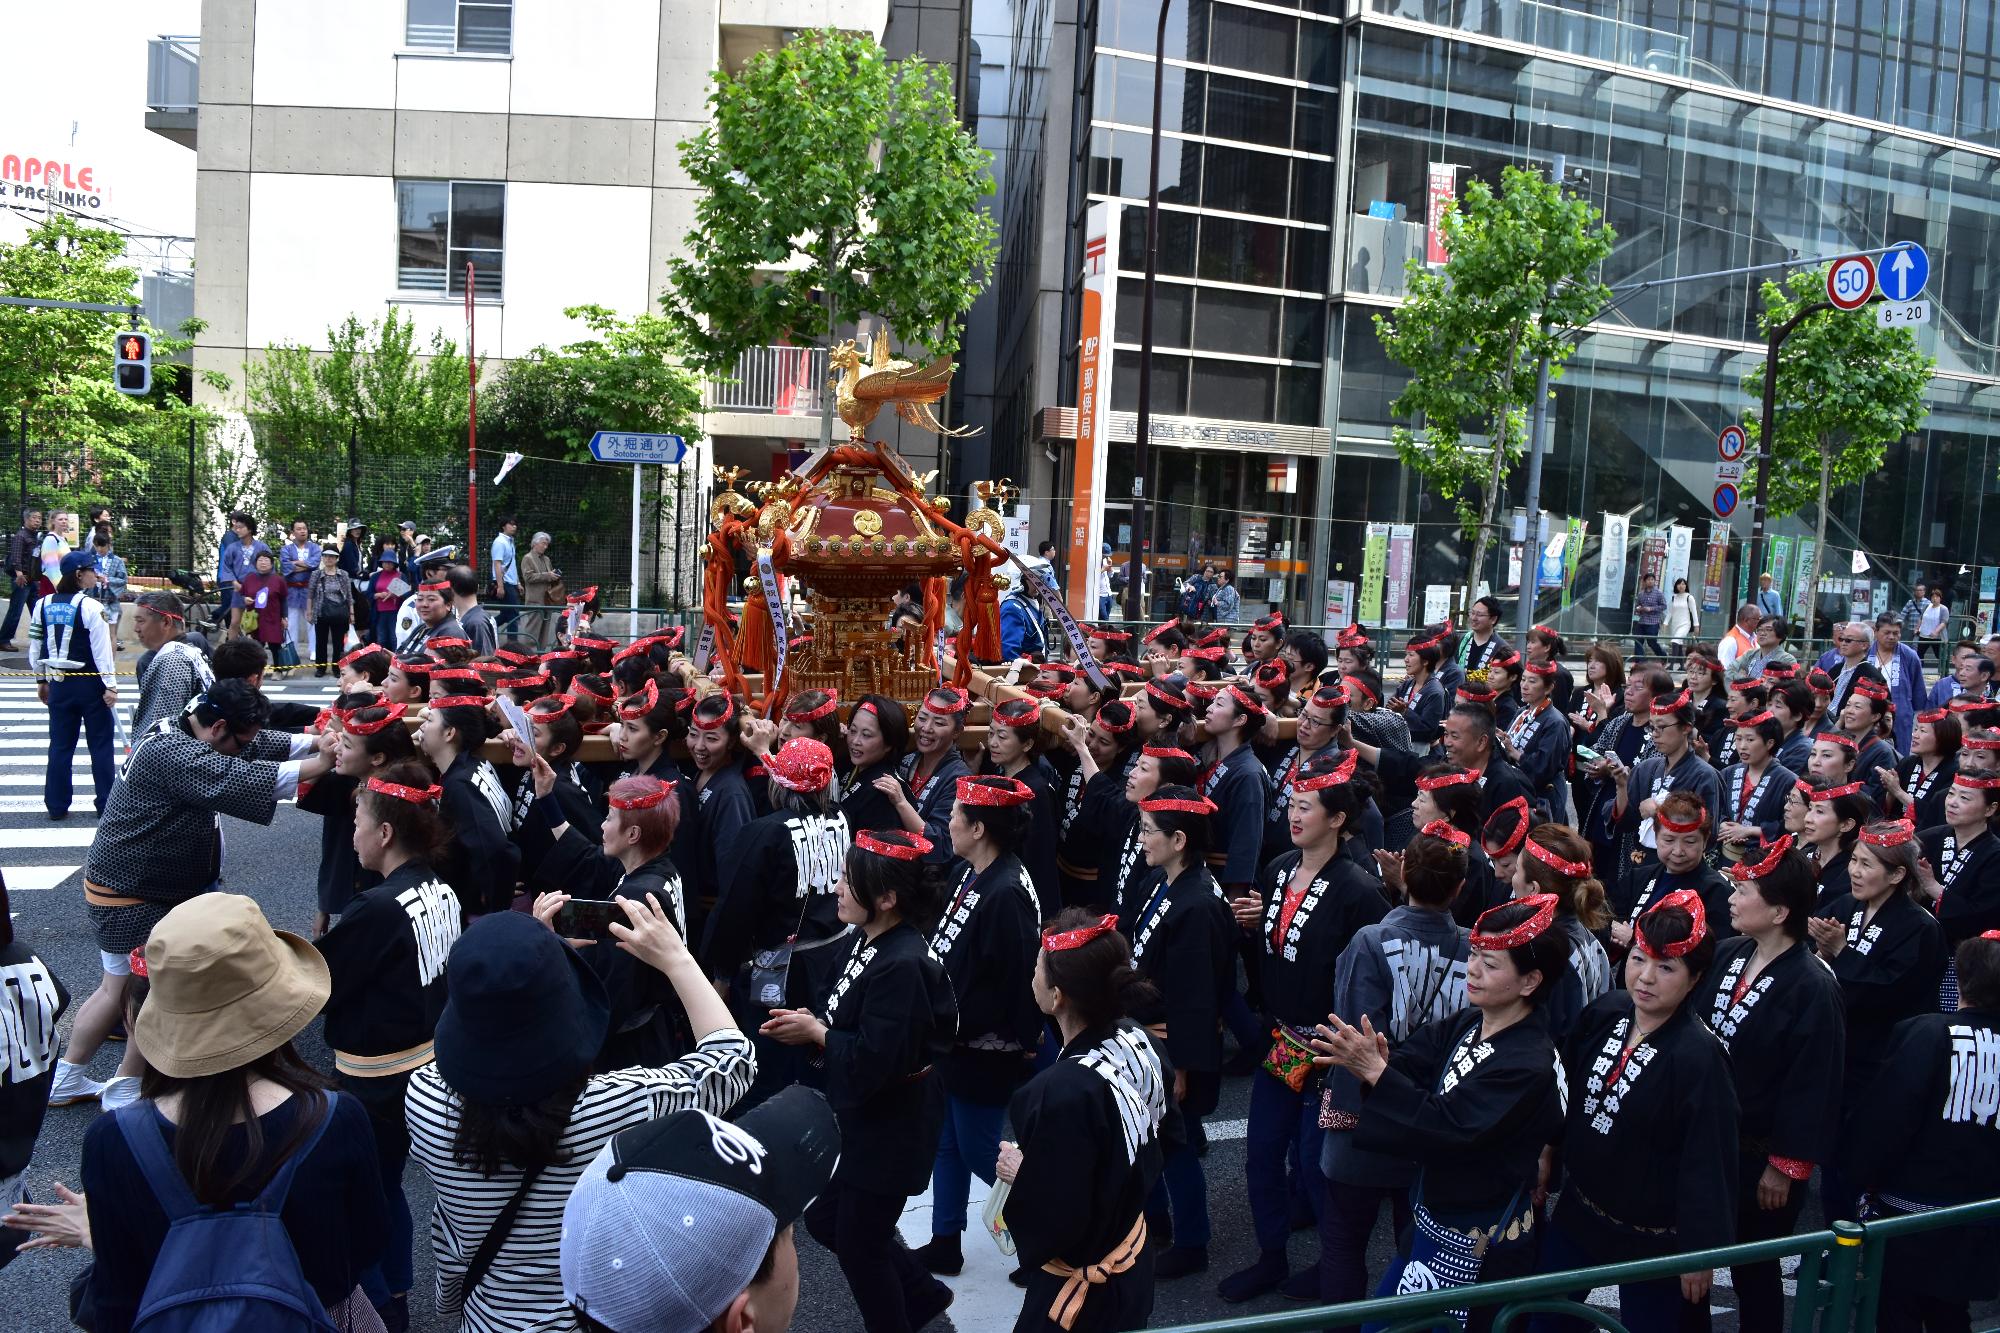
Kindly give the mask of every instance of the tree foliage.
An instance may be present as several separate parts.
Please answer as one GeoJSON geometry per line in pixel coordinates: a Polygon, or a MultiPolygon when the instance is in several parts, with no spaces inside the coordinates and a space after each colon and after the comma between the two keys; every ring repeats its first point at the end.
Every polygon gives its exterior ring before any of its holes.
{"type": "Polygon", "coordinates": [[[1385,352],[1413,377],[1391,405],[1392,414],[1410,423],[1393,428],[1392,439],[1404,463],[1422,474],[1437,493],[1452,497],[1464,532],[1475,541],[1467,575],[1468,601],[1493,532],[1509,469],[1523,452],[1541,357],[1549,358],[1551,379],[1557,378],[1574,349],[1573,334],[1605,306],[1610,290],[1591,274],[1609,254],[1616,235],[1587,200],[1571,196],[1536,172],[1507,166],[1497,193],[1485,181],[1474,181],[1443,216],[1449,261],[1437,270],[1412,257],[1405,305],[1375,318],[1385,352]],[[1467,432],[1483,432],[1483,438],[1468,442],[1467,432]]]}
{"type": "Polygon", "coordinates": [[[567,307],[566,316],[581,321],[593,336],[558,348],[538,347],[511,361],[486,401],[481,438],[486,447],[574,461],[589,461],[588,441],[597,430],[680,434],[693,439],[701,433],[702,381],[682,364],[679,340],[669,319],[645,313],[625,321],[601,305],[567,307]]]}
{"type": "MultiPolygon", "coordinates": [[[[113,385],[113,345],[116,334],[130,326],[126,315],[112,313],[0,306],[0,408],[8,436],[24,425],[31,440],[64,446],[61,474],[36,480],[45,501],[80,505],[99,502],[129,505],[142,494],[158,462],[182,463],[189,422],[204,432],[213,416],[191,405],[191,373],[172,358],[190,348],[198,322],[167,332],[139,322],[153,339],[153,389],[148,397],[119,394],[113,385]]],[[[124,237],[64,214],[52,214],[16,244],[0,245],[0,295],[119,305],[136,302],[137,271],[124,264],[124,237]]],[[[228,381],[210,377],[221,388],[228,381]]]]}
{"type": "Polygon", "coordinates": [[[330,498],[329,478],[345,477],[344,509],[358,506],[364,470],[403,460],[438,460],[463,452],[469,409],[468,374],[455,342],[438,332],[420,344],[411,318],[394,309],[366,326],[353,315],[328,330],[325,352],[289,343],[267,346],[261,359],[245,363],[246,399],[256,429],[266,503],[277,513],[316,512],[330,498]]]}
{"type": "Polygon", "coordinates": [[[692,360],[712,372],[727,373],[745,349],[769,343],[825,339],[838,322],[873,313],[901,337],[942,356],[956,350],[959,321],[986,282],[995,249],[995,225],[977,203],[991,188],[987,154],[959,124],[946,71],[918,58],[890,63],[873,38],[834,30],[816,30],[754,57],[738,75],[719,74],[710,100],[712,123],[680,146],[682,163],[702,193],[685,256],[671,263],[672,284],[662,301],[692,360]]]}

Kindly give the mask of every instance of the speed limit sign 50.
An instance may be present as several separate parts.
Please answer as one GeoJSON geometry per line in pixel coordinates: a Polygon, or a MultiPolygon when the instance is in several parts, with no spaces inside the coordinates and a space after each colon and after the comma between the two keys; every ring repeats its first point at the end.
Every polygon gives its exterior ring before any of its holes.
{"type": "Polygon", "coordinates": [[[1841,258],[1834,262],[1828,271],[1826,286],[1828,301],[1841,310],[1857,309],[1868,301],[1874,293],[1876,284],[1876,270],[1873,261],[1863,254],[1841,258]]]}

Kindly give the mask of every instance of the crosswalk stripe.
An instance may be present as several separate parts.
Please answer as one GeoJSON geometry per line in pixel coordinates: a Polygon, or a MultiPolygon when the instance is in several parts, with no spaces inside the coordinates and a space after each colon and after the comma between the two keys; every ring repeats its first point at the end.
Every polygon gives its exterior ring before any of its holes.
{"type": "MultiPolygon", "coordinates": [[[[0,814],[24,813],[45,814],[45,808],[41,796],[12,796],[0,794],[0,814]]],[[[77,808],[72,810],[71,821],[95,819],[91,796],[87,786],[79,786],[80,799],[77,808]]],[[[12,830],[0,829],[0,842],[12,846],[10,841],[12,830]]]]}
{"type": "Polygon", "coordinates": [[[34,848],[89,847],[95,835],[95,828],[91,826],[69,827],[58,825],[53,827],[12,829],[6,831],[5,838],[10,851],[34,848]]]}
{"type": "Polygon", "coordinates": [[[80,866],[47,866],[0,867],[0,876],[3,876],[9,893],[44,891],[56,889],[80,870],[80,866]]]}

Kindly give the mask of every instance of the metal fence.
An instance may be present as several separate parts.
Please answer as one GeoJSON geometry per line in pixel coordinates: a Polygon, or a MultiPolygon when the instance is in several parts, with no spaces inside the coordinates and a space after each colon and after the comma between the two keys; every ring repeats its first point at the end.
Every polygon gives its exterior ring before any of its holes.
{"type": "Polygon", "coordinates": [[[24,508],[75,514],[83,531],[92,505],[111,509],[116,548],[135,578],[163,579],[177,569],[213,578],[220,540],[231,510],[249,511],[274,551],[296,517],[319,539],[358,519],[376,536],[394,536],[406,520],[436,548],[455,545],[485,577],[486,553],[505,516],[517,519],[516,550],[525,555],[537,530],[551,534],[551,557],[571,591],[597,585],[605,607],[682,608],[697,603],[707,501],[696,456],[676,467],[648,467],[641,473],[639,588],[631,587],[633,488],[630,468],[539,457],[523,458],[500,480],[505,455],[479,450],[470,488],[465,454],[348,459],[344,447],[263,456],[243,422],[224,419],[207,424],[164,421],[131,449],[27,438],[19,432],[0,446],[0,495],[15,500],[8,530],[24,508]],[[480,553],[468,552],[469,506],[476,499],[480,553]]]}

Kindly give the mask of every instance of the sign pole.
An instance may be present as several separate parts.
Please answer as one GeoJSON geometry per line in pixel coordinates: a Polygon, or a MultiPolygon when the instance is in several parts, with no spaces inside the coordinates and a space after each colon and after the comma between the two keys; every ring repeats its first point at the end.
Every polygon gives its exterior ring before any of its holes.
{"type": "Polygon", "coordinates": [[[1774,458],[1774,426],[1777,372],[1782,345],[1792,332],[1810,316],[1835,308],[1830,301],[1820,300],[1804,306],[1785,322],[1772,328],[1767,338],[1767,353],[1761,407],[1757,462],[1757,475],[1753,501],[1752,530],[1748,552],[1749,570],[1753,574],[1761,570],[1766,552],[1766,530],[1769,475],[1774,458]]]}
{"type": "Polygon", "coordinates": [[[632,485],[630,531],[629,572],[632,601],[628,636],[635,639],[639,636],[639,623],[641,543],[642,474],[644,465],[635,463],[632,467],[632,485]]]}
{"type": "Polygon", "coordinates": [[[476,447],[477,377],[474,300],[474,265],[467,261],[465,278],[465,308],[468,336],[467,356],[469,399],[468,438],[468,529],[467,546],[468,562],[477,572],[482,566],[477,544],[476,447]]]}

